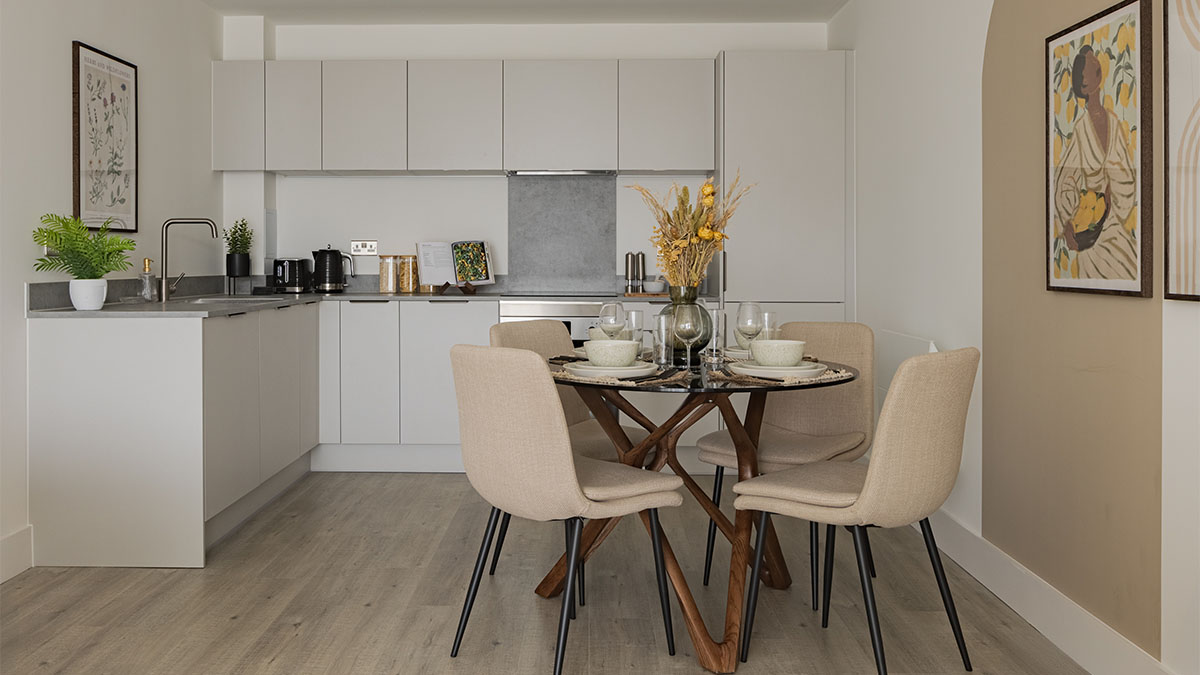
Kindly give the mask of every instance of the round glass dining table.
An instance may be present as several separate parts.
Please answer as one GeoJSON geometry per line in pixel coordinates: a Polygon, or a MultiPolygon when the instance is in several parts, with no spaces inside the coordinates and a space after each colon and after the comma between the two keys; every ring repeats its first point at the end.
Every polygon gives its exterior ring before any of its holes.
{"type": "MultiPolygon", "coordinates": [[[[593,380],[556,378],[557,384],[573,386],[613,443],[618,461],[657,472],[667,467],[684,480],[684,485],[732,545],[724,627],[718,640],[714,640],[702,617],[681,568],[664,533],[662,544],[668,576],[676,591],[684,620],[701,666],[712,672],[729,673],[736,671],[738,647],[743,620],[743,600],[748,568],[752,561],[751,531],[758,514],[738,510],[732,523],[680,463],[675,449],[682,434],[707,414],[718,410],[736,449],[739,481],[758,476],[757,448],[767,397],[772,392],[804,390],[838,386],[854,381],[859,373],[849,366],[824,361],[832,375],[804,380],[777,381],[755,378],[738,378],[705,365],[691,371],[689,379],[659,377],[649,381],[593,380]],[[653,422],[621,394],[627,391],[686,395],[675,413],[660,424],[653,422]],[[614,411],[622,412],[650,434],[635,446],[624,432],[614,411]],[[738,393],[749,393],[749,402],[744,418],[740,419],[729,396],[738,393]],[[651,460],[646,463],[651,449],[657,450],[651,460]]],[[[775,589],[786,589],[792,582],[774,529],[768,520],[765,557],[761,575],[762,582],[775,589]]],[[[580,555],[587,561],[617,524],[619,518],[588,521],[582,533],[580,555]]],[[[562,557],[535,589],[540,596],[550,598],[563,591],[567,561],[562,557]]],[[[649,534],[651,530],[648,513],[639,514],[649,534]]]]}

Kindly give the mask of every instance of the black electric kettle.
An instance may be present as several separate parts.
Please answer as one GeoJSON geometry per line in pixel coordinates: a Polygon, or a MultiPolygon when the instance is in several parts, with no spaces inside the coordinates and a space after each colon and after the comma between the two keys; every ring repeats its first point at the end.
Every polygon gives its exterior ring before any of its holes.
{"type": "Polygon", "coordinates": [[[324,293],[341,292],[345,289],[345,279],[342,262],[343,258],[349,262],[350,276],[354,277],[353,259],[348,255],[328,245],[326,249],[314,250],[312,254],[315,262],[313,276],[313,283],[315,291],[324,293]]]}

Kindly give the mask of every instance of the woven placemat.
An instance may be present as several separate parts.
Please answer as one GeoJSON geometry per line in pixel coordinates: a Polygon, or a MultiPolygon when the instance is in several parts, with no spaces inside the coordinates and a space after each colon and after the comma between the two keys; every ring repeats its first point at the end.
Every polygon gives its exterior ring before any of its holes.
{"type": "Polygon", "coordinates": [[[854,377],[849,370],[830,368],[818,376],[805,378],[793,377],[778,379],[772,379],[715,371],[709,373],[709,379],[715,381],[724,381],[738,384],[755,385],[777,385],[781,383],[788,386],[800,384],[808,384],[838,381],[854,377]]]}
{"type": "Polygon", "coordinates": [[[658,387],[684,383],[692,378],[693,374],[685,370],[679,370],[665,377],[659,377],[633,382],[613,377],[583,377],[572,374],[564,370],[551,372],[554,379],[560,381],[570,381],[593,384],[602,384],[618,386],[658,387]]]}

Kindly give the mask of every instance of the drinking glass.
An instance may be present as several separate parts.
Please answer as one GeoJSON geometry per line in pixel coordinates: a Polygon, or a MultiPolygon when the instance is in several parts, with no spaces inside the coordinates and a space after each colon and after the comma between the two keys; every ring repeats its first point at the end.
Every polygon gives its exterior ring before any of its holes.
{"type": "Polygon", "coordinates": [[[754,302],[742,302],[739,306],[736,316],[735,323],[736,331],[748,342],[753,341],[764,330],[764,313],[760,305],[754,302]]]}
{"type": "Polygon", "coordinates": [[[703,331],[702,313],[703,309],[697,305],[691,304],[676,305],[674,313],[673,331],[676,339],[684,343],[686,350],[686,367],[691,370],[691,348],[700,337],[703,331]]]}
{"type": "Polygon", "coordinates": [[[766,339],[779,339],[781,327],[778,312],[772,311],[762,312],[763,321],[762,322],[762,336],[766,339]]]}
{"type": "Polygon", "coordinates": [[[673,341],[672,316],[659,314],[655,316],[655,324],[652,331],[653,343],[653,361],[660,366],[669,367],[673,364],[673,341]]]}
{"type": "Polygon", "coordinates": [[[625,323],[630,332],[630,339],[639,344],[639,359],[641,347],[643,340],[644,318],[644,313],[642,310],[634,309],[625,311],[626,319],[625,323]]]}
{"type": "Polygon", "coordinates": [[[625,327],[625,312],[621,303],[617,302],[610,302],[603,305],[599,314],[599,326],[609,339],[615,339],[625,327]]]}

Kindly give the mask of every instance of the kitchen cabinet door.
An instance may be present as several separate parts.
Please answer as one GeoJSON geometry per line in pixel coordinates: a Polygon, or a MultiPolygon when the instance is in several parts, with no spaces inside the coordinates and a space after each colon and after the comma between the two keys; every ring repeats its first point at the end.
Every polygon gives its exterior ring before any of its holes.
{"type": "Polygon", "coordinates": [[[619,135],[618,162],[620,170],[712,170],[714,166],[715,63],[712,59],[640,59],[619,61],[619,135]]]}
{"type": "Polygon", "coordinates": [[[381,301],[340,301],[340,320],[341,442],[345,444],[396,444],[400,442],[401,407],[400,402],[400,328],[399,305],[408,303],[381,301]]]}
{"type": "Polygon", "coordinates": [[[302,347],[300,307],[293,306],[257,312],[260,322],[260,365],[259,369],[260,411],[260,480],[264,481],[285,467],[300,456],[301,395],[300,356],[302,347]]]}
{"type": "Polygon", "coordinates": [[[204,515],[206,521],[260,485],[259,317],[254,313],[234,316],[207,318],[202,321],[203,340],[204,515]]]}
{"type": "Polygon", "coordinates": [[[726,250],[726,300],[844,302],[845,285],[846,189],[847,159],[847,69],[845,52],[726,52],[724,60],[724,161],[721,180],[729,182],[739,170],[744,184],[756,184],[733,218],[726,250]]]}
{"type": "Polygon", "coordinates": [[[527,61],[504,61],[504,167],[509,170],[615,170],[617,166],[617,62],[613,60],[531,60],[527,61]]]}
{"type": "Polygon", "coordinates": [[[318,308],[321,303],[315,302],[293,308],[297,314],[296,329],[299,341],[300,420],[299,431],[299,450],[297,457],[312,450],[319,443],[319,361],[320,357],[318,308]]]}
{"type": "Polygon", "coordinates": [[[407,168],[407,62],[400,60],[380,60],[376,61],[326,61],[322,63],[321,100],[321,145],[323,149],[322,165],[325,170],[402,170],[407,168]]]}
{"type": "Polygon", "coordinates": [[[265,65],[263,61],[213,61],[212,66],[212,170],[263,170],[265,158],[265,65]]]}
{"type": "Polygon", "coordinates": [[[498,60],[440,60],[436,61],[409,61],[408,66],[408,167],[413,170],[499,170],[503,168],[503,62],[498,60]]]}
{"type": "Polygon", "coordinates": [[[320,443],[334,444],[341,443],[341,306],[345,303],[339,302],[327,301],[317,303],[318,311],[319,351],[318,364],[318,412],[319,416],[318,439],[320,443]]]}
{"type": "Polygon", "coordinates": [[[499,320],[499,302],[482,300],[458,301],[401,302],[401,442],[405,444],[459,444],[457,405],[449,355],[450,347],[456,344],[488,345],[490,327],[499,320]]]}
{"type": "Polygon", "coordinates": [[[266,170],[272,171],[307,170],[319,171],[322,167],[322,124],[321,117],[322,87],[321,61],[267,61],[266,66],[266,170]]]}

